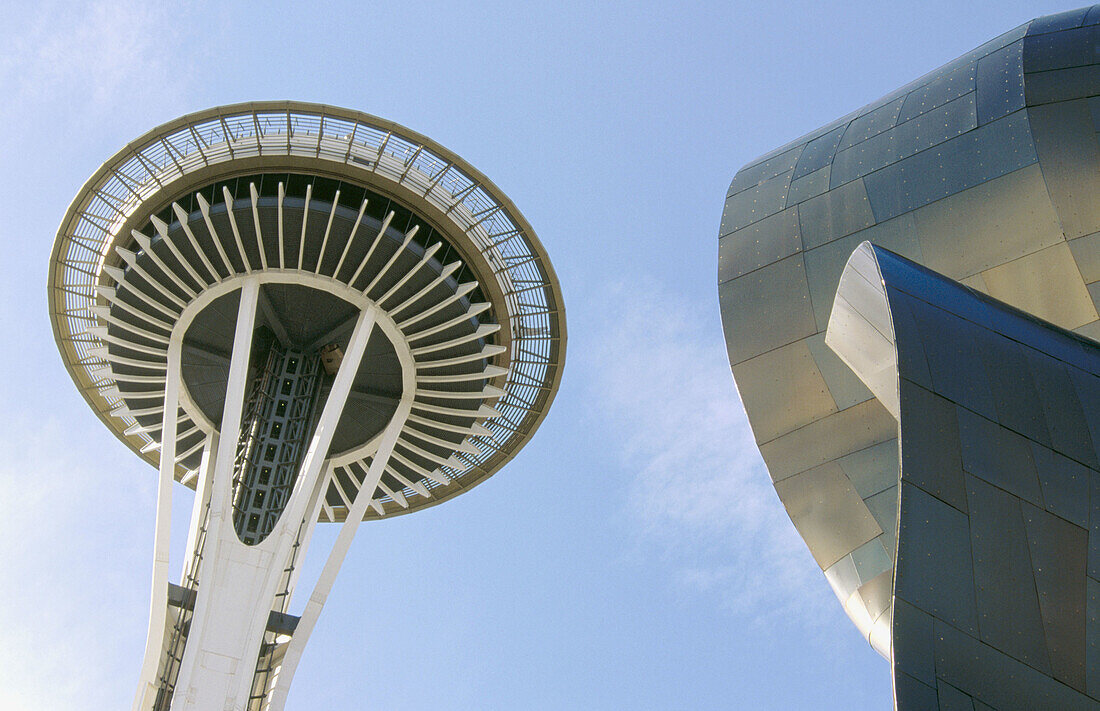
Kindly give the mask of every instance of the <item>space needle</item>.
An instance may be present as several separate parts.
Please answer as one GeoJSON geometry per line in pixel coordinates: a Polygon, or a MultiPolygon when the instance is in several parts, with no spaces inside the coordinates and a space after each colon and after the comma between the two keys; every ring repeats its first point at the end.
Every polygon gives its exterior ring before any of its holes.
{"type": "Polygon", "coordinates": [[[400,125],[355,111],[298,102],[260,102],[219,107],[181,117],[134,140],[96,171],[69,206],[54,243],[49,270],[49,310],[55,337],[68,373],[94,412],[119,439],[158,470],[151,604],[147,639],[134,710],[284,709],[292,677],[359,524],[423,509],[465,492],[498,471],[532,437],[555,397],[564,364],[566,329],[561,289],[543,247],[516,207],[492,182],[454,153],[400,125]],[[195,490],[184,560],[175,573],[168,566],[174,481],[195,490]],[[295,591],[317,522],[340,524],[339,534],[312,590],[295,591]],[[289,613],[294,594],[306,600],[300,616],[289,613]]]}

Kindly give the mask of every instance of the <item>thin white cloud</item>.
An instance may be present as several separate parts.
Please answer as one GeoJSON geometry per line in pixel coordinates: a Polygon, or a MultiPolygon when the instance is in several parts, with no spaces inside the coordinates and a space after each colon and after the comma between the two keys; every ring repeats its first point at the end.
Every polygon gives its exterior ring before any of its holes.
{"type": "Polygon", "coordinates": [[[711,305],[691,304],[674,294],[648,292],[613,286],[602,302],[623,305],[604,326],[602,346],[594,354],[590,372],[595,395],[626,468],[635,473],[629,486],[629,511],[642,532],[643,545],[663,556],[670,570],[670,582],[687,594],[706,594],[724,607],[764,618],[777,614],[818,621],[824,604],[836,604],[820,594],[825,586],[816,567],[777,498],[745,418],[729,369],[717,313],[710,313],[711,305]]]}

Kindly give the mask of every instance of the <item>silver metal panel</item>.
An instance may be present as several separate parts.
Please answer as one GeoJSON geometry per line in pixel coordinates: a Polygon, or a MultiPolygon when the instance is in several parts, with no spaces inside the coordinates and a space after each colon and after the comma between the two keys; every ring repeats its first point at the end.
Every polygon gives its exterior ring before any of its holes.
{"type": "Polygon", "coordinates": [[[926,612],[899,598],[894,605],[892,622],[893,630],[895,666],[900,667],[904,672],[930,686],[935,686],[937,682],[934,662],[933,617],[926,612]]]}
{"type": "Polygon", "coordinates": [[[840,151],[879,134],[895,126],[905,97],[903,96],[887,103],[882,104],[853,120],[849,124],[838,147],[840,151]]]}
{"type": "Polygon", "coordinates": [[[721,234],[732,232],[778,212],[784,208],[791,177],[791,170],[759,184],[748,188],[728,198],[721,225],[721,234]]]}
{"type": "Polygon", "coordinates": [[[1080,100],[1033,107],[1028,110],[1037,157],[1043,171],[1050,198],[1058,213],[1067,240],[1100,231],[1100,175],[1095,168],[1100,162],[1100,147],[1097,142],[1088,100],[1080,100]]]}
{"type": "Polygon", "coordinates": [[[1057,215],[1052,207],[1040,167],[1033,164],[1022,169],[988,181],[954,194],[912,213],[915,217],[912,229],[920,244],[920,258],[868,237],[874,243],[899,253],[949,277],[957,279],[978,273],[1064,240],[1057,215]]]}
{"type": "Polygon", "coordinates": [[[869,389],[837,356],[834,352],[825,345],[823,332],[804,340],[835,404],[837,409],[845,409],[874,397],[869,389]]]}
{"type": "Polygon", "coordinates": [[[838,410],[807,346],[803,339],[738,364],[732,368],[742,397],[756,399],[770,394],[781,397],[784,406],[773,410],[765,417],[759,418],[751,423],[757,441],[768,441],[838,410]],[[785,373],[796,373],[797,377],[787,377],[785,373]]]}
{"type": "Polygon", "coordinates": [[[812,541],[810,551],[823,570],[835,563],[856,547],[883,533],[838,465],[830,463],[775,483],[777,492],[806,539],[812,541]]]}
{"type": "Polygon", "coordinates": [[[1023,42],[1017,41],[978,60],[976,81],[977,97],[977,114],[979,126],[1009,114],[1024,107],[1024,83],[1021,69],[1023,42]]]}
{"type": "Polygon", "coordinates": [[[731,363],[735,364],[765,352],[816,333],[802,258],[800,253],[722,284],[719,289],[720,306],[726,315],[724,323],[731,363]]]}
{"type": "Polygon", "coordinates": [[[806,249],[811,249],[870,226],[875,223],[862,180],[854,180],[841,187],[806,201],[798,206],[799,218],[806,227],[802,230],[803,242],[806,249]]]}
{"type": "Polygon", "coordinates": [[[1100,281],[1100,231],[1088,235],[1067,241],[1077,266],[1085,283],[1088,284],[1100,281]]]}
{"type": "Polygon", "coordinates": [[[803,145],[797,145],[790,149],[762,160],[753,163],[739,171],[732,181],[727,193],[728,197],[789,171],[793,170],[804,147],[803,145]]]}
{"type": "Polygon", "coordinates": [[[790,208],[728,234],[719,240],[719,284],[802,251],[797,208],[790,208]]]}
{"type": "Polygon", "coordinates": [[[828,165],[821,169],[799,178],[792,180],[788,193],[786,205],[791,206],[823,193],[828,189],[831,166],[828,165]]]}
{"type": "Polygon", "coordinates": [[[760,449],[774,481],[780,481],[790,476],[875,444],[895,439],[897,435],[897,423],[877,400],[872,399],[849,408],[832,414],[787,434],[760,445],[760,449]]]}
{"type": "Polygon", "coordinates": [[[897,488],[898,448],[896,439],[891,439],[839,458],[837,462],[849,477],[858,494],[865,499],[888,489],[897,488]]]}

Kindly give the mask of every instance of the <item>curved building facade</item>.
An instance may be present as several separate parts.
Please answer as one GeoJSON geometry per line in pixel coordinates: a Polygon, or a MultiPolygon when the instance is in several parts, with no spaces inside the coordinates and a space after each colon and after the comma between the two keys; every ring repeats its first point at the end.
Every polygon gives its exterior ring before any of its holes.
{"type": "MultiPolygon", "coordinates": [[[[903,632],[908,605],[935,619],[938,613],[902,590],[923,575],[903,566],[906,548],[923,535],[906,528],[905,469],[908,453],[904,427],[899,457],[899,419],[907,408],[880,396],[898,376],[878,358],[854,372],[830,347],[826,335],[844,268],[862,241],[888,250],[962,285],[956,294],[983,294],[1051,325],[1033,333],[1073,332],[1087,340],[1100,338],[1100,46],[1099,6],[1032,20],[879,100],[742,167],[731,183],[724,208],[719,245],[719,296],[732,372],[777,493],[852,620],[875,649],[898,664],[911,637],[903,632]]],[[[974,626],[945,622],[984,649],[991,649],[1084,697],[1100,698],[1100,679],[1086,671],[1099,665],[1087,639],[1100,643],[1100,635],[1082,622],[1049,621],[1073,639],[1075,672],[1055,671],[1049,650],[1042,664],[1003,640],[977,600],[1002,576],[1014,576],[1009,549],[970,547],[971,569],[955,592],[972,599],[974,626]]],[[[1063,454],[1079,465],[1095,470],[1095,430],[1054,411],[1041,425],[1092,456],[1063,454]]],[[[951,694],[949,680],[937,687],[941,665],[953,666],[936,647],[922,673],[895,677],[898,707],[925,708],[904,700],[905,679],[916,679],[934,694],[951,694]]],[[[952,361],[974,356],[996,377],[1008,361],[985,363],[968,333],[935,325],[952,361]]],[[[1014,406],[1011,399],[988,410],[969,402],[970,392],[928,390],[985,418],[1014,406]]],[[[1072,519],[1055,510],[1058,519],[1087,533],[1098,518],[1072,519]]],[[[1042,613],[1039,627],[1011,629],[1009,637],[1049,633],[1042,613]]],[[[982,464],[962,458],[960,470],[980,479],[982,464]]],[[[962,502],[932,490],[928,496],[951,507],[962,502]]],[[[984,670],[989,679],[1013,675],[1006,660],[999,671],[984,670]]],[[[1034,389],[1063,387],[1064,380],[1046,378],[1034,389]]],[[[1097,398],[1074,386],[1082,408],[1097,398]]],[[[996,708],[1014,707],[980,695],[973,698],[996,708]]],[[[1004,426],[1020,435],[1030,436],[1013,421],[1004,426]]],[[[978,381],[963,379],[960,388],[980,388],[978,381]]],[[[1082,575],[1091,591],[1099,578],[1082,575]]],[[[1031,439],[1049,450],[1054,440],[1031,439]]],[[[978,397],[987,406],[992,395],[983,391],[978,397]]]]}

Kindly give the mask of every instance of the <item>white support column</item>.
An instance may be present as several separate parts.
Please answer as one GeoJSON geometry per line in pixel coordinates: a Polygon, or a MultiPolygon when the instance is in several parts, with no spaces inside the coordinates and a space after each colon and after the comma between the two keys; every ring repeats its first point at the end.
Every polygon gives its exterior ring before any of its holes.
{"type": "Polygon", "coordinates": [[[289,643],[272,691],[269,711],[282,711],[285,705],[290,684],[307,642],[314,628],[344,560],[391,455],[411,410],[413,393],[405,393],[402,398],[394,415],[384,432],[369,469],[341,528],[336,541],[289,643]]]}
{"type": "Polygon", "coordinates": [[[145,651],[133,707],[134,711],[150,708],[156,695],[156,676],[164,642],[167,612],[171,532],[172,487],[174,480],[180,381],[181,377],[181,345],[177,343],[169,346],[167,353],[167,365],[159,468],[150,610],[145,651]]]}
{"type": "MultiPolygon", "coordinates": [[[[258,278],[248,278],[242,285],[227,387],[220,430],[221,442],[218,447],[210,483],[210,508],[204,554],[199,573],[200,584],[191,623],[191,629],[175,687],[172,708],[188,708],[187,700],[194,696],[197,681],[201,687],[203,680],[196,678],[196,666],[208,669],[219,662],[215,659],[206,659],[196,643],[201,639],[205,621],[209,619],[208,609],[220,607],[214,599],[217,586],[216,571],[225,520],[229,520],[229,529],[234,535],[230,500],[234,460],[248,382],[248,370],[260,285],[258,278]]],[[[237,667],[228,660],[218,667],[223,671],[235,672],[237,667]]],[[[200,671],[197,676],[204,678],[208,676],[200,671]]],[[[208,708],[223,708],[220,704],[208,708]]]]}
{"type": "Polygon", "coordinates": [[[316,501],[315,494],[333,436],[374,326],[375,310],[367,307],[360,315],[305,454],[292,493],[274,529],[263,542],[250,546],[240,542],[233,525],[231,498],[233,467],[244,404],[246,368],[257,299],[258,283],[248,295],[248,281],[243,292],[221,430],[222,436],[213,473],[209,523],[195,609],[173,700],[172,709],[217,710],[243,710],[247,705],[258,655],[276,593],[303,520],[307,526],[302,539],[307,540],[316,521],[302,518],[316,501]],[[243,372],[236,381],[238,364],[243,372]]]}
{"type": "Polygon", "coordinates": [[[181,581],[185,581],[197,551],[195,550],[197,542],[203,523],[205,509],[210,499],[213,469],[216,458],[220,438],[216,431],[208,435],[204,446],[199,468],[199,474],[189,527],[188,537],[185,549],[185,558],[181,574],[181,581]]]}

